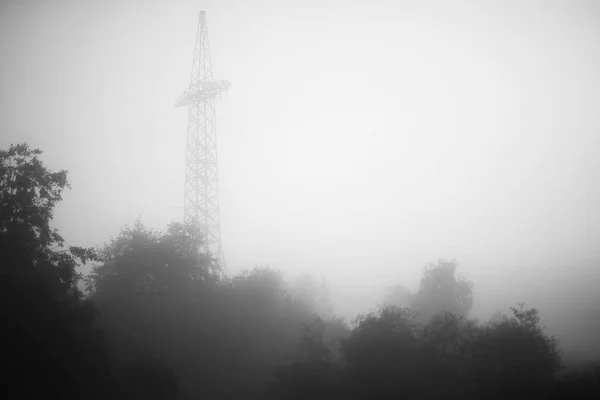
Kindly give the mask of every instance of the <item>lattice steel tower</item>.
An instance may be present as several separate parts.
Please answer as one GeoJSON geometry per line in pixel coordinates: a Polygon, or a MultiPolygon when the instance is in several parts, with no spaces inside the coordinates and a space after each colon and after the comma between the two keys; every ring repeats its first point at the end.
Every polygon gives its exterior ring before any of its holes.
{"type": "Polygon", "coordinates": [[[189,87],[176,101],[176,107],[188,105],[188,120],[186,154],[184,208],[184,221],[197,223],[205,235],[206,241],[205,247],[216,255],[224,271],[226,267],[220,236],[220,226],[219,203],[217,149],[215,102],[215,97],[230,87],[229,81],[214,81],[213,76],[206,22],[205,11],[200,11],[192,69],[189,87]]]}

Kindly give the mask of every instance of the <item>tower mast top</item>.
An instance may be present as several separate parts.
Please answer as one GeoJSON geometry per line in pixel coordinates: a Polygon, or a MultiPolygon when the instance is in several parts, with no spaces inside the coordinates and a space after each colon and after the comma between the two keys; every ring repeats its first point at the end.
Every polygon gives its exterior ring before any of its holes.
{"type": "Polygon", "coordinates": [[[216,96],[228,90],[231,86],[229,82],[224,80],[218,81],[213,81],[212,65],[207,31],[206,18],[205,19],[206,11],[199,11],[199,20],[193,61],[189,87],[180,95],[175,104],[176,107],[184,106],[190,104],[216,98],[216,96]]]}
{"type": "Polygon", "coordinates": [[[215,103],[215,97],[229,88],[230,84],[226,81],[214,81],[213,76],[205,15],[206,11],[200,11],[192,68],[189,86],[176,101],[175,107],[188,106],[188,125],[186,151],[184,208],[184,222],[192,223],[199,227],[204,237],[203,247],[217,257],[223,273],[226,269],[220,234],[217,146],[215,103]]]}

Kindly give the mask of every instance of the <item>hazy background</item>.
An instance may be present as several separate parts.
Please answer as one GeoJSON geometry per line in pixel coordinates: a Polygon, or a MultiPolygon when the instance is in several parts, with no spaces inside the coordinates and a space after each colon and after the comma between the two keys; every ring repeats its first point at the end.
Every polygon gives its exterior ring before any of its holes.
{"type": "Polygon", "coordinates": [[[397,282],[416,289],[423,264],[441,257],[458,259],[463,273],[475,283],[474,315],[487,319],[493,311],[521,300],[541,308],[543,317],[559,334],[563,318],[575,318],[598,303],[597,286],[600,282],[600,192],[598,151],[600,147],[600,1],[410,1],[0,1],[0,147],[23,141],[45,152],[43,159],[50,168],[67,168],[72,186],[56,209],[55,224],[70,244],[99,246],[141,215],[142,222],[157,230],[182,217],[187,108],[174,109],[174,100],[188,87],[199,10],[206,10],[215,79],[228,79],[233,87],[217,103],[222,240],[230,274],[255,265],[271,265],[292,277],[304,271],[328,278],[337,313],[350,317],[381,302],[385,287],[397,282]]]}

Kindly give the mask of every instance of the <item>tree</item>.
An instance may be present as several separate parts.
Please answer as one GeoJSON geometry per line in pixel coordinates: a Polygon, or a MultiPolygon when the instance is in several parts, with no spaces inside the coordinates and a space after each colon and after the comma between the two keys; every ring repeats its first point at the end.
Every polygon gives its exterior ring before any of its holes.
{"type": "Polygon", "coordinates": [[[251,270],[245,270],[236,276],[231,281],[230,288],[234,289],[238,294],[249,296],[248,300],[252,300],[249,306],[273,307],[274,306],[281,307],[286,300],[290,298],[290,291],[280,271],[265,267],[256,267],[251,270]]]}
{"type": "Polygon", "coordinates": [[[409,307],[412,299],[412,296],[408,289],[404,285],[397,284],[387,289],[386,294],[384,299],[384,303],[396,306],[401,308],[404,307],[409,307]]]}
{"type": "Polygon", "coordinates": [[[269,268],[255,268],[232,277],[220,280],[209,256],[198,251],[192,242],[194,233],[186,233],[185,226],[173,223],[165,233],[151,231],[138,221],[133,227],[125,226],[117,237],[99,251],[102,264],[95,267],[88,278],[88,287],[102,314],[100,321],[107,334],[107,341],[113,363],[120,368],[134,368],[142,357],[150,356],[160,360],[179,376],[178,386],[181,396],[192,398],[207,396],[238,398],[259,391],[271,376],[272,371],[285,356],[293,353],[292,348],[300,334],[301,324],[313,316],[313,310],[293,297],[280,272],[269,268]]]}
{"type": "Polygon", "coordinates": [[[511,318],[504,318],[501,322],[491,323],[483,327],[470,345],[471,355],[470,359],[469,372],[473,382],[478,382],[474,387],[474,393],[482,398],[531,398],[537,395],[545,395],[551,390],[554,380],[561,366],[561,359],[558,349],[558,341],[552,336],[547,335],[539,325],[539,314],[536,308],[525,309],[524,304],[520,303],[518,308],[511,308],[513,314],[511,318]]]}
{"type": "Polygon", "coordinates": [[[95,257],[93,250],[73,247],[63,251],[54,251],[64,246],[64,240],[56,229],[51,229],[50,224],[55,204],[61,200],[63,190],[70,187],[67,178],[67,172],[63,170],[55,172],[46,169],[38,157],[43,151],[36,149],[30,149],[27,143],[12,145],[9,150],[0,150],[0,225],[2,257],[2,273],[30,271],[42,265],[49,267],[45,272],[52,274],[63,284],[73,291],[76,287],[76,283],[80,278],[75,272],[77,257],[82,261],[95,257]]]}
{"type": "Polygon", "coordinates": [[[272,396],[276,399],[304,399],[327,398],[339,398],[343,370],[341,361],[336,353],[336,342],[347,336],[348,330],[341,319],[336,318],[326,321],[317,316],[311,323],[305,323],[303,334],[298,343],[298,352],[293,362],[279,368],[276,372],[276,380],[273,386],[272,396]]]}
{"type": "Polygon", "coordinates": [[[463,317],[459,317],[446,311],[444,314],[435,315],[424,328],[422,337],[432,345],[440,352],[446,355],[455,355],[459,354],[464,350],[464,346],[470,344],[469,341],[476,331],[477,327],[475,323],[463,317]]]}
{"type": "Polygon", "coordinates": [[[411,310],[390,305],[382,305],[377,312],[371,312],[365,315],[359,315],[355,321],[356,326],[347,340],[342,343],[343,354],[346,362],[346,376],[349,392],[353,394],[352,398],[418,398],[426,394],[432,387],[428,382],[437,372],[439,364],[434,348],[422,340],[422,328],[418,324],[411,310]]]}
{"type": "Polygon", "coordinates": [[[501,323],[503,321],[507,318],[501,311],[497,310],[491,315],[489,322],[495,324],[501,323]]]}
{"type": "Polygon", "coordinates": [[[319,285],[313,276],[305,274],[297,278],[293,293],[294,298],[305,305],[323,318],[330,318],[333,314],[333,306],[331,302],[330,288],[324,277],[319,285]]]}
{"type": "MultiPolygon", "coordinates": [[[[155,369],[145,369],[140,360],[150,357],[161,361],[166,369],[173,368],[173,372],[186,378],[179,380],[177,388],[185,395],[194,390],[191,386],[201,383],[196,376],[193,382],[182,365],[197,367],[198,375],[208,380],[212,378],[204,372],[209,361],[216,362],[212,355],[198,354],[198,342],[210,343],[218,333],[216,329],[219,309],[223,308],[218,290],[220,267],[213,256],[200,250],[203,238],[200,231],[191,224],[171,223],[165,232],[156,232],[145,227],[139,219],[131,226],[124,226],[119,235],[99,250],[99,264],[94,267],[86,279],[87,289],[102,313],[100,323],[107,333],[107,345],[114,365],[121,369],[134,371],[132,376],[137,376],[136,365],[145,370],[154,373],[155,369]]],[[[168,380],[164,387],[172,387],[167,375],[158,375],[168,380]]],[[[168,390],[163,398],[171,398],[168,390]]]]}
{"type": "Polygon", "coordinates": [[[0,152],[0,283],[2,322],[3,363],[11,366],[2,377],[6,390],[14,384],[22,397],[39,397],[41,393],[66,399],[103,397],[100,389],[108,378],[108,361],[104,352],[102,334],[93,327],[96,311],[92,303],[83,300],[77,285],[80,277],[75,270],[78,263],[95,257],[94,250],[74,247],[63,249],[64,239],[50,225],[55,204],[62,199],[62,191],[69,186],[66,171],[53,172],[45,168],[38,156],[43,153],[23,143],[0,152]],[[29,382],[22,386],[23,379],[29,382]]]}
{"type": "Polygon", "coordinates": [[[459,264],[455,261],[439,260],[437,264],[430,263],[425,266],[420,283],[420,288],[412,300],[411,309],[419,315],[419,321],[425,324],[436,315],[442,314],[446,312],[454,314],[460,317],[466,317],[469,313],[473,304],[473,299],[472,292],[473,284],[469,281],[462,277],[456,277],[456,270],[459,264]]]}
{"type": "Polygon", "coordinates": [[[600,397],[600,363],[597,362],[581,371],[571,372],[557,379],[551,390],[551,395],[547,398],[554,399],[596,399],[600,397]]]}
{"type": "Polygon", "coordinates": [[[98,297],[105,293],[116,294],[116,293],[127,294],[142,292],[167,293],[177,293],[184,286],[194,282],[217,282],[220,267],[212,255],[200,252],[202,241],[201,232],[191,224],[171,223],[165,233],[160,233],[147,229],[138,218],[133,227],[125,226],[118,236],[98,252],[101,264],[94,267],[86,279],[87,289],[98,297]]]}

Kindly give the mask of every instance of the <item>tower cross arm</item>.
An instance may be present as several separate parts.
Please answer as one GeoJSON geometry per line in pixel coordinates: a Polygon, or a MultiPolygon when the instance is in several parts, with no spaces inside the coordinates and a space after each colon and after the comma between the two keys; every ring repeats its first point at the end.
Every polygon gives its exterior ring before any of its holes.
{"type": "Polygon", "coordinates": [[[231,86],[229,82],[224,80],[219,81],[202,82],[197,85],[192,85],[176,100],[175,107],[185,106],[186,105],[196,103],[215,98],[218,95],[228,90],[231,86]]]}

